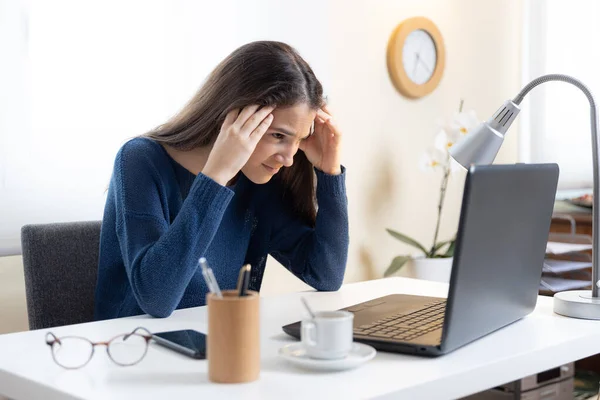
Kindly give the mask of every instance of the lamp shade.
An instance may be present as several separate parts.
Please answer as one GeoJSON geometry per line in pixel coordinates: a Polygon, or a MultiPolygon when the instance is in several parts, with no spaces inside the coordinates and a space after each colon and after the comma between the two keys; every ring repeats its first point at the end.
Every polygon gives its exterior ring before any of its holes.
{"type": "Polygon", "coordinates": [[[451,147],[449,150],[450,155],[460,164],[467,170],[471,164],[491,164],[494,160],[503,142],[504,135],[490,127],[486,121],[478,126],[470,132],[468,136],[451,147]]]}
{"type": "Polygon", "coordinates": [[[488,121],[481,124],[474,129],[462,140],[450,148],[449,153],[459,164],[468,169],[471,164],[491,164],[494,160],[503,142],[505,134],[521,109],[509,99],[496,112],[488,121]]]}

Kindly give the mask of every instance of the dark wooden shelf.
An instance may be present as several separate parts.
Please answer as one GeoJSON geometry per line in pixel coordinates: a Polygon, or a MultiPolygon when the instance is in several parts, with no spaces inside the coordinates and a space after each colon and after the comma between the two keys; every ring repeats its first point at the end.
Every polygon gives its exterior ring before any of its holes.
{"type": "MultiPolygon", "coordinates": [[[[576,206],[563,201],[559,201],[555,203],[554,213],[557,214],[567,215],[574,219],[576,223],[576,233],[592,235],[592,210],[587,208],[576,206]]],[[[558,233],[566,233],[570,232],[571,226],[570,222],[565,220],[553,220],[550,231],[558,233]]]]}

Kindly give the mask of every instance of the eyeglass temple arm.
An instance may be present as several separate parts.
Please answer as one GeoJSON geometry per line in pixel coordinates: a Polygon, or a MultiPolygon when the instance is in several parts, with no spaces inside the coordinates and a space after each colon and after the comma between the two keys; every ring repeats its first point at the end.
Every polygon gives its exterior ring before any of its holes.
{"type": "Polygon", "coordinates": [[[55,336],[52,332],[48,332],[46,335],[46,344],[50,346],[52,346],[55,342],[61,344],[61,343],[60,339],[55,336]]]}
{"type": "Polygon", "coordinates": [[[145,335],[140,335],[147,339],[148,340],[152,338],[152,333],[147,329],[143,327],[137,327],[130,333],[126,335],[125,335],[123,340],[127,340],[131,335],[136,334],[136,332],[141,331],[143,331],[147,334],[145,335]]]}

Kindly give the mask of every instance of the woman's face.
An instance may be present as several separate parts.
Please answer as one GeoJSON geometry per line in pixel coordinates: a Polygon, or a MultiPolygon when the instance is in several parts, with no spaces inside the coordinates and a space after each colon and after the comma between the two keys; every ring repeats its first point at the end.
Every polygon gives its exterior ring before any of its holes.
{"type": "Polygon", "coordinates": [[[253,182],[259,184],[267,183],[282,167],[290,167],[293,162],[293,158],[298,150],[300,142],[309,136],[311,127],[316,115],[316,110],[311,109],[307,104],[299,104],[293,106],[275,109],[272,113],[274,118],[269,128],[259,142],[255,150],[242,170],[245,176],[253,182]]]}

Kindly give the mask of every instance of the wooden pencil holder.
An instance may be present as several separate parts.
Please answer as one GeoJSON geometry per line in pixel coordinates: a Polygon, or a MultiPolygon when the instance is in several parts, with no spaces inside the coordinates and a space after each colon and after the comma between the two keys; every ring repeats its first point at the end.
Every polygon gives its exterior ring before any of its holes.
{"type": "Polygon", "coordinates": [[[260,371],[260,317],[259,313],[260,299],[258,293],[254,291],[248,291],[247,296],[239,297],[237,290],[222,291],[223,298],[218,298],[212,293],[207,294],[208,320],[207,352],[209,380],[220,383],[237,383],[250,382],[258,379],[260,371]]]}

